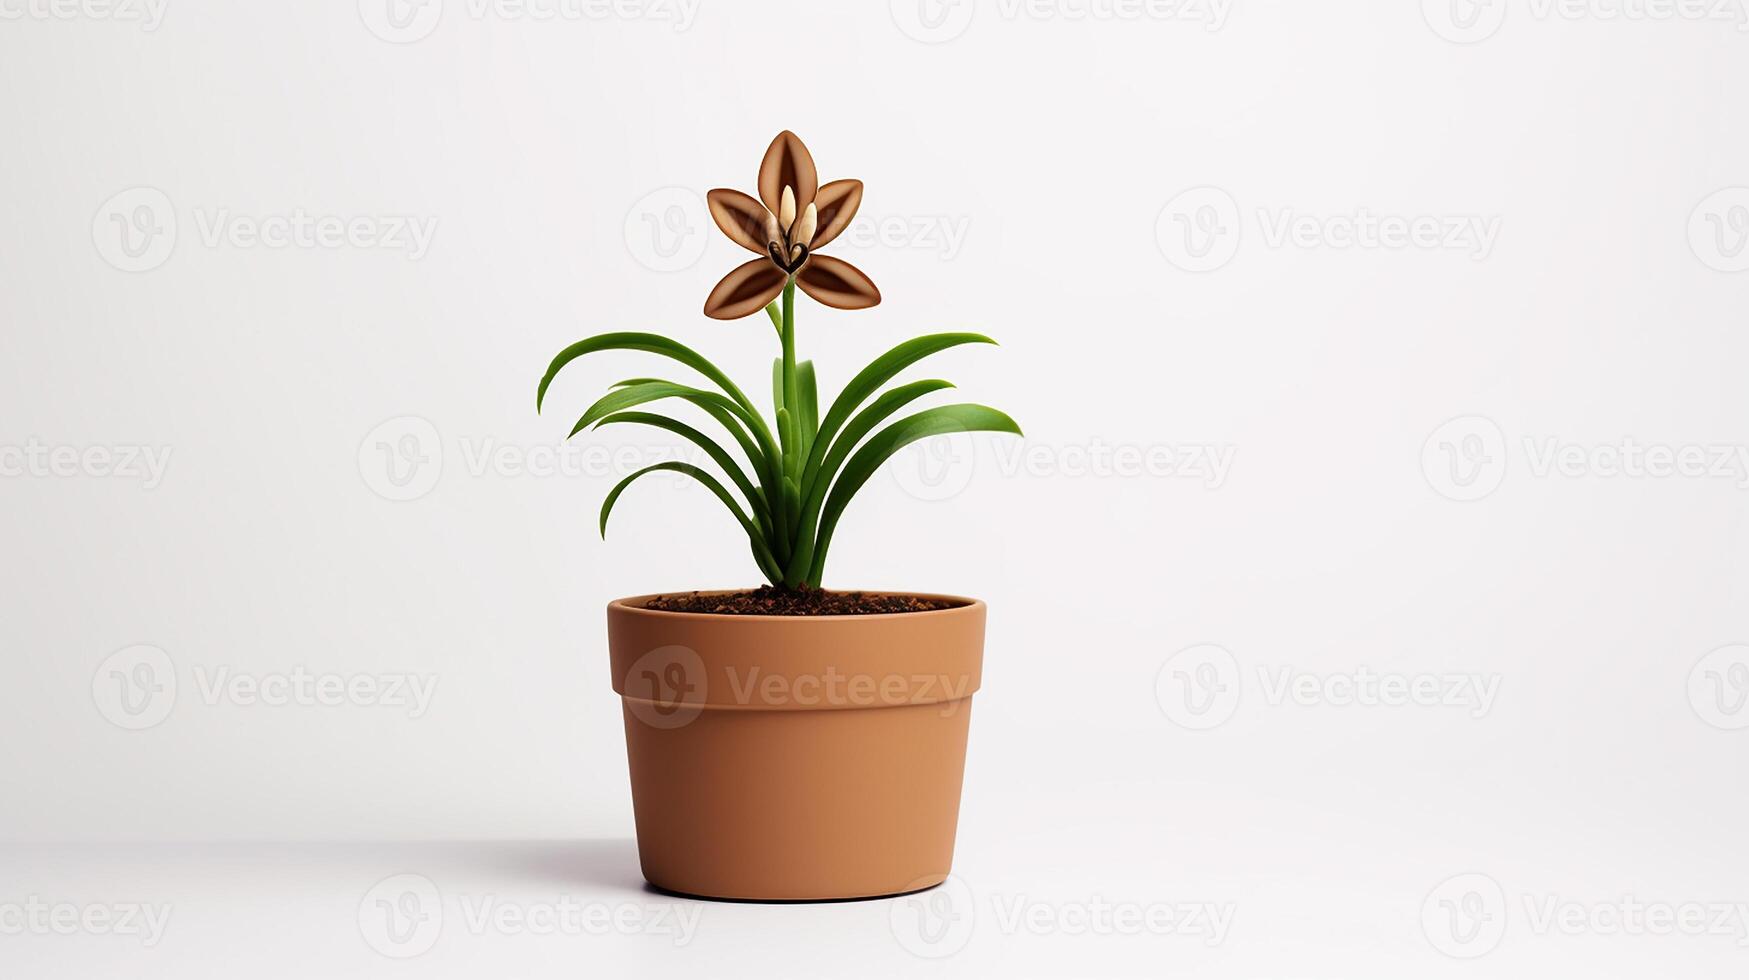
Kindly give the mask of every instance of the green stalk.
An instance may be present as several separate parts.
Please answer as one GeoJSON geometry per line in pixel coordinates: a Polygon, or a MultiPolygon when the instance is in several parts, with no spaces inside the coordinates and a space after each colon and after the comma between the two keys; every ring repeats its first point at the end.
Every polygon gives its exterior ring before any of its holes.
{"type": "Polygon", "coordinates": [[[784,487],[779,505],[785,512],[785,551],[792,555],[798,544],[795,537],[800,521],[799,493],[801,454],[798,410],[800,402],[797,374],[795,314],[796,283],[793,277],[787,281],[782,296],[781,323],[782,358],[782,385],[787,417],[785,421],[789,438],[785,444],[782,470],[784,487]],[[799,489],[795,492],[788,489],[792,484],[799,489]]]}
{"type": "MultiPolygon", "coordinates": [[[[782,376],[785,406],[790,408],[790,421],[793,428],[797,420],[797,408],[800,404],[796,365],[794,303],[796,285],[792,277],[786,284],[782,296],[781,332],[783,361],[782,376]]],[[[798,439],[793,438],[793,432],[785,459],[785,473],[793,478],[797,475],[796,465],[799,461],[798,439]]]]}

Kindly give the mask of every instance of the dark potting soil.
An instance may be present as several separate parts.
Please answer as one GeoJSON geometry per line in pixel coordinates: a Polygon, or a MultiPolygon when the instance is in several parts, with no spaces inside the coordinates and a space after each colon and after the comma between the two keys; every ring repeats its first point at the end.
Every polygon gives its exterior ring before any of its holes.
{"type": "Polygon", "coordinates": [[[865,615],[931,611],[952,608],[961,604],[952,601],[914,596],[854,591],[842,592],[819,589],[779,590],[768,585],[754,590],[728,593],[710,593],[696,592],[659,595],[646,602],[644,608],[662,611],[738,615],[792,616],[865,615]]]}

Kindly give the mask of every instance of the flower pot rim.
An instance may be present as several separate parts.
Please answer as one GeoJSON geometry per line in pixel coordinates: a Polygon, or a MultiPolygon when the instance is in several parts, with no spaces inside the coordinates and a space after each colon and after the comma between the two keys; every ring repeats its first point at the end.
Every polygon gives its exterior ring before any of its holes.
{"type": "MultiPolygon", "coordinates": [[[[760,623],[795,621],[884,621],[982,613],[987,607],[981,599],[949,594],[892,590],[859,589],[834,591],[853,591],[876,595],[905,596],[956,603],[948,608],[884,613],[809,615],[770,615],[694,612],[649,609],[642,604],[659,596],[679,594],[675,592],[659,592],[621,598],[609,602],[609,610],[619,610],[633,615],[695,621],[750,621],[760,623]]],[[[744,589],[716,589],[712,590],[685,590],[686,594],[722,595],[748,591],[744,589]]]]}

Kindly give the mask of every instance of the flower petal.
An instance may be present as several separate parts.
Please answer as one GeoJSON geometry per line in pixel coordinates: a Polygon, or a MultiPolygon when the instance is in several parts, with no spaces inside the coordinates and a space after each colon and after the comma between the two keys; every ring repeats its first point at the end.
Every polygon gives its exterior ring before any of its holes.
{"type": "Polygon", "coordinates": [[[735,268],[716,285],[705,302],[704,313],[711,318],[726,320],[737,319],[761,310],[781,293],[789,277],[767,258],[753,260],[735,268]]]}
{"type": "Polygon", "coordinates": [[[774,215],[780,210],[783,187],[788,186],[794,188],[795,204],[798,213],[814,200],[818,189],[817,172],[810,153],[800,139],[792,132],[785,130],[778,135],[768,147],[759,171],[758,187],[761,199],[774,215]]]}
{"type": "Polygon", "coordinates": [[[848,227],[861,202],[863,187],[861,180],[845,179],[831,182],[821,187],[815,199],[818,228],[809,247],[816,250],[832,241],[848,227]]]}
{"type": "Polygon", "coordinates": [[[797,282],[808,295],[824,305],[849,310],[868,308],[878,304],[881,298],[879,290],[869,278],[850,263],[829,256],[811,254],[808,261],[796,275],[797,282]]]}
{"type": "Polygon", "coordinates": [[[728,238],[745,248],[762,255],[767,252],[768,231],[767,223],[772,220],[770,214],[762,204],[750,195],[731,189],[713,189],[706,194],[711,217],[728,238]]]}

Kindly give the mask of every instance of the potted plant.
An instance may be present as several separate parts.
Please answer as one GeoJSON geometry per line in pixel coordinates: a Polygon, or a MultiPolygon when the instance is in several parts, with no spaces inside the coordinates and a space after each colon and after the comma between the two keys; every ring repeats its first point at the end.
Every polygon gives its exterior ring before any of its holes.
{"type": "Polygon", "coordinates": [[[851,264],[818,252],[848,227],[862,199],[860,180],[819,183],[813,159],[800,139],[786,130],[771,142],[758,172],[758,198],[725,188],[708,193],[709,211],[725,236],[759,256],[727,273],[704,303],[706,316],[731,321],[766,311],[782,350],[773,365],[771,421],[722,371],[689,347],[654,333],[608,333],[581,340],[558,353],[538,385],[537,412],[556,374],[583,355],[606,350],[636,350],[669,358],[702,376],[708,387],[644,377],[621,382],[584,412],[570,433],[614,423],[661,428],[697,446],[722,474],[682,460],[656,463],[620,480],[601,505],[601,533],[620,494],[643,475],[666,470],[693,478],[722,502],[744,531],[765,584],[754,590],[638,596],[609,603],[608,630],[613,687],[622,699],[641,866],[652,885],[681,894],[738,899],[818,900],[898,894],[938,885],[950,872],[972,695],[980,684],[985,604],[954,596],[829,591],[821,588],[828,550],[840,518],[860,487],[900,448],[931,435],[971,431],[1020,432],[1008,415],[983,406],[959,403],[892,418],[916,399],[953,386],[926,379],[880,390],[907,367],[942,349],[994,341],[974,333],[933,334],[899,344],[856,374],[821,414],[812,362],[796,359],[796,290],[826,306],[847,311],[875,306],[881,295],[871,280],[851,264]],[[683,421],[635,408],[665,399],[691,404],[730,437],[723,444],[683,421]]]}

